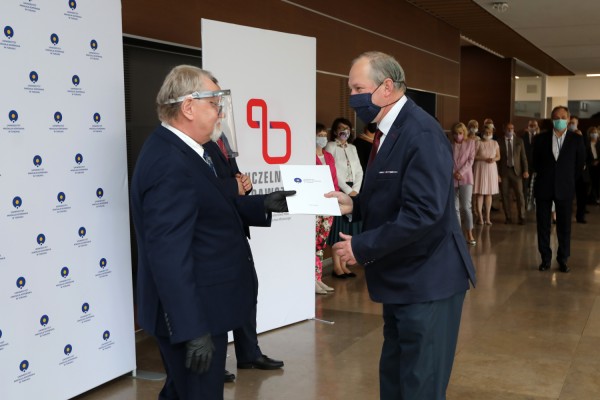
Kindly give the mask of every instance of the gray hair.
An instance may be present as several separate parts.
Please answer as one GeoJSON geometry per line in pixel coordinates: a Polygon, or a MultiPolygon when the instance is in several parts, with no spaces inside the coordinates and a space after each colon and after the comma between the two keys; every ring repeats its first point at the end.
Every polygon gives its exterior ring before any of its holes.
{"type": "Polygon", "coordinates": [[[216,83],[216,80],[210,72],[191,65],[180,65],[173,68],[166,77],[156,97],[156,102],[158,118],[164,122],[168,122],[174,119],[178,114],[181,103],[166,104],[169,100],[188,95],[196,91],[201,91],[205,88],[203,82],[205,78],[216,83]]]}
{"type": "Polygon", "coordinates": [[[374,51],[370,51],[362,54],[353,61],[353,65],[357,61],[362,58],[368,59],[371,68],[370,73],[370,78],[378,85],[382,84],[385,79],[390,78],[394,83],[394,87],[399,90],[406,91],[405,76],[403,69],[395,58],[382,52],[374,51]]]}

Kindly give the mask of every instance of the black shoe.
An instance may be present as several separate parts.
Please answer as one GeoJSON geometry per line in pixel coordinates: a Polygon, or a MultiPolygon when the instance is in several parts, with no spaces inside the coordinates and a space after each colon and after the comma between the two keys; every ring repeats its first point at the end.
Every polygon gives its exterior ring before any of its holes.
{"type": "Polygon", "coordinates": [[[346,279],[347,277],[346,273],[338,274],[334,271],[332,271],[332,277],[340,279],[346,279]]]}
{"type": "Polygon", "coordinates": [[[252,369],[271,370],[278,369],[284,366],[284,362],[279,360],[274,360],[263,354],[255,360],[250,362],[237,362],[237,369],[252,369]]]}
{"type": "Polygon", "coordinates": [[[354,272],[348,272],[350,273],[345,273],[344,275],[349,278],[353,278],[357,276],[354,272]]]}
{"type": "Polygon", "coordinates": [[[548,262],[543,262],[538,266],[539,271],[545,271],[549,269],[550,269],[550,263],[548,262]]]}
{"type": "Polygon", "coordinates": [[[505,220],[505,224],[512,224],[512,220],[509,218],[508,218],[505,220]]]}
{"type": "Polygon", "coordinates": [[[226,383],[230,383],[235,381],[235,374],[231,373],[227,370],[225,370],[224,373],[224,382],[226,383]]]}
{"type": "Polygon", "coordinates": [[[570,268],[568,267],[566,263],[559,262],[559,271],[565,273],[566,273],[570,272],[570,268]]]}

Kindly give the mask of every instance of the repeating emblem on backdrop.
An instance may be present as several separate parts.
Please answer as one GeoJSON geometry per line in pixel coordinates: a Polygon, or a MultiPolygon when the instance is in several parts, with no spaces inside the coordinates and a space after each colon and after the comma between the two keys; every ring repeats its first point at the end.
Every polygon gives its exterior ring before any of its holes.
{"type": "Polygon", "coordinates": [[[53,115],[53,119],[54,123],[49,127],[49,131],[53,133],[63,133],[67,131],[69,129],[62,123],[63,121],[63,115],[61,111],[55,111],[53,115]]]}
{"type": "Polygon", "coordinates": [[[94,61],[98,61],[102,59],[102,55],[99,51],[99,45],[96,39],[91,39],[90,43],[90,47],[91,51],[88,51],[86,55],[90,60],[94,61]]]}
{"type": "Polygon", "coordinates": [[[67,5],[68,5],[68,9],[63,15],[69,19],[70,20],[74,21],[78,21],[82,18],[78,11],[77,12],[77,7],[78,5],[76,0],[68,0],[67,5]]]}
{"type": "Polygon", "coordinates": [[[86,174],[85,173],[89,169],[85,166],[84,162],[84,158],[82,154],[81,153],[77,153],[74,158],[75,164],[76,164],[70,171],[76,175],[86,174]]]}
{"type": "Polygon", "coordinates": [[[69,287],[74,283],[73,279],[69,277],[70,275],[70,271],[68,267],[67,266],[63,266],[60,271],[60,278],[61,278],[55,286],[60,289],[63,289],[69,287]]]}
{"type": "Polygon", "coordinates": [[[19,122],[20,116],[16,109],[12,109],[8,112],[7,119],[7,124],[3,127],[3,131],[7,133],[12,134],[21,133],[24,129],[19,122]]]}
{"type": "Polygon", "coordinates": [[[89,322],[94,319],[94,315],[90,312],[91,308],[90,304],[88,302],[84,302],[81,307],[81,316],[78,318],[77,323],[83,324],[89,322]]]}
{"type": "Polygon", "coordinates": [[[56,56],[60,56],[64,54],[64,50],[59,46],[58,45],[60,41],[59,35],[55,33],[50,34],[50,39],[51,45],[46,48],[45,50],[48,54],[56,56]]]}
{"type": "Polygon", "coordinates": [[[105,129],[101,123],[102,117],[100,113],[97,112],[93,114],[92,118],[93,122],[90,128],[89,128],[91,133],[100,133],[104,132],[105,129]]]}
{"type": "Polygon", "coordinates": [[[77,240],[74,244],[75,247],[80,248],[88,246],[91,242],[91,240],[87,238],[86,239],[87,232],[86,228],[82,226],[78,229],[78,235],[80,239],[77,240]]]}
{"type": "Polygon", "coordinates": [[[19,196],[14,196],[12,200],[12,204],[13,208],[7,215],[8,218],[12,220],[16,220],[23,219],[26,215],[27,217],[28,213],[24,207],[23,209],[23,199],[19,196]]]}
{"type": "Polygon", "coordinates": [[[92,205],[96,208],[103,208],[107,206],[108,204],[108,200],[104,198],[105,193],[103,188],[100,187],[96,189],[96,196],[97,198],[92,205]]]}
{"type": "Polygon", "coordinates": [[[98,278],[105,278],[111,275],[112,272],[111,269],[107,268],[108,264],[106,258],[101,258],[99,262],[99,264],[100,270],[98,270],[95,276],[98,278]]]}
{"type": "Polygon", "coordinates": [[[66,193],[61,191],[57,194],[56,198],[58,202],[54,207],[52,211],[58,214],[66,213],[67,211],[71,209],[70,205],[66,202],[67,198],[66,193]]]}
{"type": "Polygon", "coordinates": [[[17,43],[15,35],[15,31],[12,26],[8,25],[6,25],[3,30],[4,36],[0,42],[0,46],[5,49],[8,50],[16,50],[21,46],[17,43]]]}
{"type": "Polygon", "coordinates": [[[32,291],[28,289],[27,285],[27,281],[25,277],[24,276],[20,276],[20,278],[19,276],[15,282],[16,288],[16,289],[10,297],[11,299],[18,300],[26,299],[27,298],[31,295],[32,291]]]}
{"type": "Polygon", "coordinates": [[[73,96],[81,96],[85,94],[85,90],[83,90],[81,86],[80,88],[82,82],[80,76],[76,74],[74,74],[71,78],[71,82],[72,86],[66,91],[69,93],[73,96]]]}
{"type": "Polygon", "coordinates": [[[31,94],[42,94],[45,90],[40,81],[40,76],[37,71],[33,70],[31,71],[30,71],[28,76],[30,83],[28,83],[26,87],[24,89],[25,91],[31,94]]]}
{"type": "Polygon", "coordinates": [[[36,241],[37,245],[31,252],[32,255],[41,256],[46,255],[47,253],[51,251],[51,249],[46,243],[47,239],[45,234],[43,233],[39,233],[36,238],[36,241]]]}
{"type": "Polygon", "coordinates": [[[73,355],[73,346],[70,344],[66,344],[63,349],[63,352],[65,356],[65,358],[63,358],[59,364],[59,366],[66,366],[72,364],[76,361],[77,357],[73,355]]]}
{"type": "Polygon", "coordinates": [[[51,326],[49,325],[50,321],[50,319],[48,315],[44,314],[40,319],[40,323],[41,327],[35,334],[36,337],[40,338],[45,337],[52,334],[53,333],[55,329],[51,326]]]}
{"type": "Polygon", "coordinates": [[[32,177],[37,178],[43,177],[47,175],[47,171],[42,167],[43,163],[43,157],[38,154],[36,154],[33,158],[32,163],[33,161],[33,167],[28,173],[28,175],[32,177]]]}

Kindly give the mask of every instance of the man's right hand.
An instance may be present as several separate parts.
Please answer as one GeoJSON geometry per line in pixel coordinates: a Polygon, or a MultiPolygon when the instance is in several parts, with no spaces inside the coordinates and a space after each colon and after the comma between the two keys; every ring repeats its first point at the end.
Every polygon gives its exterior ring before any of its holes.
{"type": "Polygon", "coordinates": [[[210,333],[203,336],[186,342],[186,352],[185,367],[197,374],[201,374],[208,371],[212,360],[212,356],[215,349],[210,333]]]}
{"type": "Polygon", "coordinates": [[[351,197],[346,194],[342,192],[333,191],[325,194],[325,197],[330,198],[337,198],[340,209],[342,215],[351,214],[353,210],[353,205],[351,197]]]}

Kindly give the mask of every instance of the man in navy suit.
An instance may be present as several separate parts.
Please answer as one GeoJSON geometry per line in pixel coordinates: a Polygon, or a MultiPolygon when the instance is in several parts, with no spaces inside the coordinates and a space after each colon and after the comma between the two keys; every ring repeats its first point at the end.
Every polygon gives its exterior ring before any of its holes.
{"type": "Polygon", "coordinates": [[[556,231],[558,240],[557,261],[559,265],[559,270],[566,273],[570,271],[567,262],[570,255],[570,244],[572,205],[575,194],[576,182],[582,173],[585,161],[585,149],[582,137],[568,129],[569,111],[566,106],[557,106],[552,111],[551,116],[554,130],[541,133],[535,139],[533,149],[533,160],[536,177],[534,184],[534,194],[536,202],[536,209],[538,248],[542,261],[538,268],[541,272],[549,269],[552,257],[552,251],[550,245],[550,234],[552,205],[554,201],[556,213],[556,231]]]}
{"type": "Polygon", "coordinates": [[[196,67],[183,65],[174,68],[167,76],[157,96],[157,112],[162,123],[146,141],[138,158],[131,185],[131,205],[139,253],[137,292],[138,324],[157,339],[168,377],[158,399],[223,399],[223,379],[227,342],[227,331],[235,329],[247,321],[256,302],[256,276],[250,247],[245,234],[245,226],[270,226],[271,212],[287,210],[285,196],[292,193],[278,192],[263,196],[232,197],[222,187],[211,160],[202,147],[210,140],[215,125],[222,116],[222,97],[227,91],[220,91],[211,74],[196,67]]]}
{"type": "Polygon", "coordinates": [[[333,246],[344,261],[363,264],[371,300],[383,303],[384,337],[379,369],[380,370],[380,399],[444,399],[453,363],[464,297],[470,281],[475,284],[475,270],[456,216],[454,201],[452,151],[446,136],[437,121],[405,96],[405,75],[395,58],[383,53],[367,52],[355,59],[349,74],[350,104],[364,123],[377,122],[378,128],[363,188],[358,196],[351,198],[341,192],[330,192],[327,197],[337,197],[342,213],[363,221],[363,233],[353,236],[340,234],[344,240],[333,246]]]}
{"type": "MultiPolygon", "coordinates": [[[[273,359],[262,353],[258,343],[256,328],[256,316],[257,310],[255,305],[247,321],[241,326],[233,331],[235,351],[238,369],[258,369],[269,370],[278,369],[284,366],[283,361],[273,359]]],[[[233,197],[248,195],[252,190],[252,182],[247,175],[241,174],[235,158],[230,155],[225,135],[221,135],[216,141],[212,140],[203,145],[204,148],[212,158],[217,176],[221,179],[221,183],[226,191],[233,197]]],[[[224,382],[231,382],[235,381],[235,374],[225,370],[224,382]]],[[[246,234],[250,239],[250,232],[246,226],[246,234]]],[[[254,284],[258,287],[258,281],[254,284]]]]}

